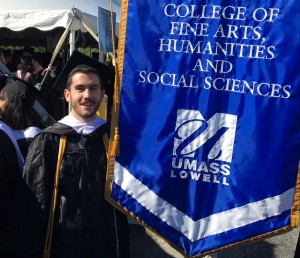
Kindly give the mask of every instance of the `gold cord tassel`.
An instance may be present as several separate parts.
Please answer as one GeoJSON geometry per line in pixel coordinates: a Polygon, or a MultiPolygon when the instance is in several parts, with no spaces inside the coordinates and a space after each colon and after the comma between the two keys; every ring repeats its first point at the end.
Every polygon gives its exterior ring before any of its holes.
{"type": "Polygon", "coordinates": [[[50,210],[49,219],[47,228],[47,232],[43,254],[43,258],[48,258],[50,257],[50,253],[52,240],[53,227],[55,214],[57,203],[59,185],[60,177],[60,169],[62,162],[63,156],[65,151],[67,138],[66,139],[66,135],[62,135],[60,141],[59,145],[58,160],[57,162],[55,175],[54,182],[53,192],[52,196],[52,200],[50,210]]]}
{"type": "Polygon", "coordinates": [[[111,145],[109,155],[111,157],[115,157],[119,156],[120,152],[119,139],[119,131],[118,127],[115,127],[114,137],[112,143],[111,141],[111,145]]]}

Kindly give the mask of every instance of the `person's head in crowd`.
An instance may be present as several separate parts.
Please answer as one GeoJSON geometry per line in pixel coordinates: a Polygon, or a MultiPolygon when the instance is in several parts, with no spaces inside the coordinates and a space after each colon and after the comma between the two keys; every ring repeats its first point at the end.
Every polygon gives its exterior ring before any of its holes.
{"type": "Polygon", "coordinates": [[[23,69],[23,65],[21,61],[19,61],[17,65],[17,70],[22,70],[23,69]]]}
{"type": "Polygon", "coordinates": [[[32,59],[33,71],[35,72],[39,71],[38,70],[43,68],[42,63],[43,63],[43,59],[42,54],[38,53],[34,53],[32,56],[32,57],[31,61],[32,59]]]}
{"type": "Polygon", "coordinates": [[[15,72],[16,71],[16,67],[14,63],[14,59],[13,52],[9,50],[6,50],[2,52],[3,58],[3,62],[6,66],[11,72],[15,72]]]}
{"type": "Polygon", "coordinates": [[[10,63],[14,62],[13,61],[13,53],[9,50],[6,50],[2,51],[2,53],[4,58],[5,64],[10,63]]]}
{"type": "Polygon", "coordinates": [[[27,46],[23,48],[22,53],[22,57],[31,57],[33,55],[34,49],[30,47],[27,47],[27,46]]]}
{"type": "Polygon", "coordinates": [[[33,108],[34,103],[36,98],[38,94],[38,90],[18,80],[14,82],[9,84],[8,84],[1,90],[0,95],[0,115],[8,125],[14,130],[19,130],[25,129],[31,126],[39,125],[39,117],[33,108]]]}
{"type": "Polygon", "coordinates": [[[20,61],[21,65],[21,69],[19,70],[23,70],[28,72],[32,72],[33,70],[33,65],[31,57],[27,56],[29,57],[22,57],[20,61]]]}
{"type": "Polygon", "coordinates": [[[91,67],[86,65],[78,65],[69,73],[67,83],[67,89],[64,90],[64,95],[67,102],[69,102],[72,108],[71,113],[75,118],[82,122],[88,122],[92,120],[96,117],[96,113],[99,107],[104,95],[103,82],[102,78],[98,71],[91,67]]]}

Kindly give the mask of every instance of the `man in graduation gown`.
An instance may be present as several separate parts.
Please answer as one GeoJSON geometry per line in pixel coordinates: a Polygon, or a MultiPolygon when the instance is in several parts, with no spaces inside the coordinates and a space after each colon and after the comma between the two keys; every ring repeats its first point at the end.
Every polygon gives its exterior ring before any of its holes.
{"type": "Polygon", "coordinates": [[[44,246],[53,190],[55,172],[58,158],[59,142],[62,135],[66,135],[67,141],[60,170],[60,177],[57,201],[52,233],[51,258],[118,258],[129,257],[129,240],[127,218],[110,205],[104,198],[104,187],[106,175],[107,156],[103,136],[107,131],[105,121],[96,115],[104,91],[102,87],[102,78],[95,69],[85,65],[79,65],[70,72],[68,79],[67,87],[64,91],[66,101],[70,103],[72,109],[70,115],[65,117],[52,126],[47,128],[35,138],[28,153],[23,172],[23,176],[32,194],[27,199],[27,234],[24,238],[24,257],[32,258],[41,257],[44,246]]]}

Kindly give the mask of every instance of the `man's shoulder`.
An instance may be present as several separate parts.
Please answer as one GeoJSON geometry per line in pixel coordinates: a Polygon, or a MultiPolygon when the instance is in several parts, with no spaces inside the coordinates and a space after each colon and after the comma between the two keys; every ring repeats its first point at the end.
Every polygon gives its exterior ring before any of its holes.
{"type": "Polygon", "coordinates": [[[46,128],[42,131],[42,134],[51,134],[62,135],[66,135],[75,134],[76,133],[73,128],[65,124],[58,122],[57,122],[52,125],[46,128]]]}
{"type": "Polygon", "coordinates": [[[69,131],[72,131],[72,127],[71,129],[64,125],[58,122],[44,129],[37,134],[34,138],[31,145],[34,146],[39,149],[42,145],[43,147],[46,142],[52,141],[56,142],[61,136],[61,135],[68,134],[69,131]]]}
{"type": "Polygon", "coordinates": [[[106,123],[104,124],[103,124],[96,129],[95,132],[102,134],[107,133],[108,133],[108,127],[106,123]]]}

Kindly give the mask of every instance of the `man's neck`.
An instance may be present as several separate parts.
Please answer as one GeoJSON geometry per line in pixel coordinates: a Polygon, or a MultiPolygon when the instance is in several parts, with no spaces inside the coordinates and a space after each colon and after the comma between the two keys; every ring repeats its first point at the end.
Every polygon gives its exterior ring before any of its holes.
{"type": "Polygon", "coordinates": [[[106,121],[102,119],[97,116],[92,120],[91,120],[88,122],[82,122],[76,118],[71,114],[58,121],[59,122],[67,125],[73,128],[78,134],[82,134],[84,135],[89,134],[91,133],[102,125],[106,123],[106,121]]]}

